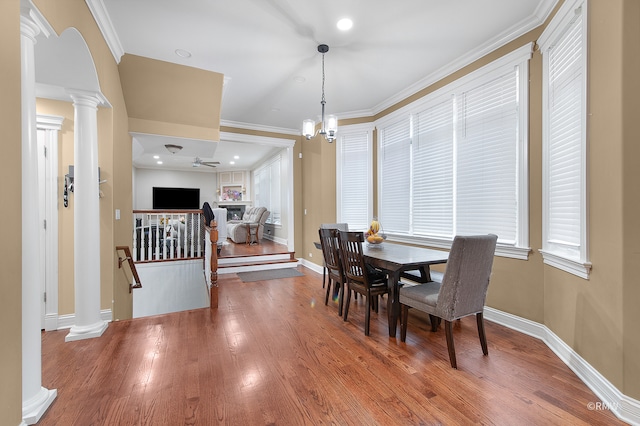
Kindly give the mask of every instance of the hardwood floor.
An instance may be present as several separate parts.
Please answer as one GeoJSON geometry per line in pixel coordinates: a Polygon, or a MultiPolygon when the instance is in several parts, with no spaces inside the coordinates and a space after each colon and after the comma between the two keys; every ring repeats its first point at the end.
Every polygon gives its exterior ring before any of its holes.
{"type": "Polygon", "coordinates": [[[288,253],[288,249],[286,245],[276,243],[270,240],[265,239],[261,239],[259,244],[248,245],[241,243],[234,243],[229,239],[227,239],[228,244],[224,245],[220,253],[220,258],[229,258],[247,256],[253,256],[269,254],[284,253],[288,253]]]}
{"type": "Polygon", "coordinates": [[[336,424],[369,425],[411,424],[584,425],[624,425],[609,411],[589,411],[588,404],[599,400],[541,341],[486,321],[489,357],[483,357],[473,316],[456,323],[454,329],[459,371],[450,368],[443,329],[431,334],[427,320],[411,313],[406,344],[389,337],[384,302],[378,314],[372,313],[370,337],[364,337],[363,298],[352,302],[348,323],[338,317],[336,303],[325,307],[320,275],[302,266],[303,277],[243,283],[234,273],[220,277],[219,308],[215,311],[204,309],[111,323],[101,338],[65,343],[66,330],[42,333],[43,387],[57,390],[59,395],[38,425],[184,425],[201,424],[261,425],[336,424]]]}

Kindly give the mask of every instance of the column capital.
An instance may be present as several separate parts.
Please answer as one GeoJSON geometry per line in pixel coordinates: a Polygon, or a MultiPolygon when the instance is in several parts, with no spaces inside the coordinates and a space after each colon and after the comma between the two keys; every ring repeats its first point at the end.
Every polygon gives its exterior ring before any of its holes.
{"type": "Polygon", "coordinates": [[[104,96],[99,92],[94,92],[77,89],[67,89],[67,92],[74,104],[74,106],[83,106],[96,108],[101,105],[108,105],[108,102],[104,96]]]}
{"type": "Polygon", "coordinates": [[[21,29],[21,34],[30,38],[35,44],[36,40],[35,37],[41,34],[48,38],[53,33],[53,29],[38,9],[31,0],[21,0],[20,3],[21,17],[20,15],[21,29]]]}

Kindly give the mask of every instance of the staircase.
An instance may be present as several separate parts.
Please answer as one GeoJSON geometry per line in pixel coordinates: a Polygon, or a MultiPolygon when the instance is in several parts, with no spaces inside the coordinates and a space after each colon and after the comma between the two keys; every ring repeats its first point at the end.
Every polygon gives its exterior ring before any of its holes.
{"type": "Polygon", "coordinates": [[[237,254],[228,257],[222,256],[218,258],[218,274],[225,274],[261,270],[294,267],[298,264],[298,260],[294,257],[294,253],[286,251],[243,255],[237,254]]]}

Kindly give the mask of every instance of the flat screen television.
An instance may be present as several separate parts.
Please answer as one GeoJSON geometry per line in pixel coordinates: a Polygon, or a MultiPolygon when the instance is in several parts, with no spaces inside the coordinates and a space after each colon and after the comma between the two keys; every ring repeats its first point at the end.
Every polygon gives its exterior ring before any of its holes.
{"type": "Polygon", "coordinates": [[[159,187],[153,187],[153,209],[160,210],[193,209],[200,209],[200,188],[181,188],[159,187]]]}

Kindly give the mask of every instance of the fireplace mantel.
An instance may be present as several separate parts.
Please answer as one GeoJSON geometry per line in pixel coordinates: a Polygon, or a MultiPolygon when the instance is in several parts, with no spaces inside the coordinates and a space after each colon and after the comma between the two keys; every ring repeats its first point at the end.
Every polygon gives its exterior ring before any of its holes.
{"type": "Polygon", "coordinates": [[[237,201],[223,200],[225,201],[215,201],[217,202],[213,203],[217,205],[217,207],[224,208],[227,206],[251,206],[252,204],[253,203],[249,200],[237,201]]]}

